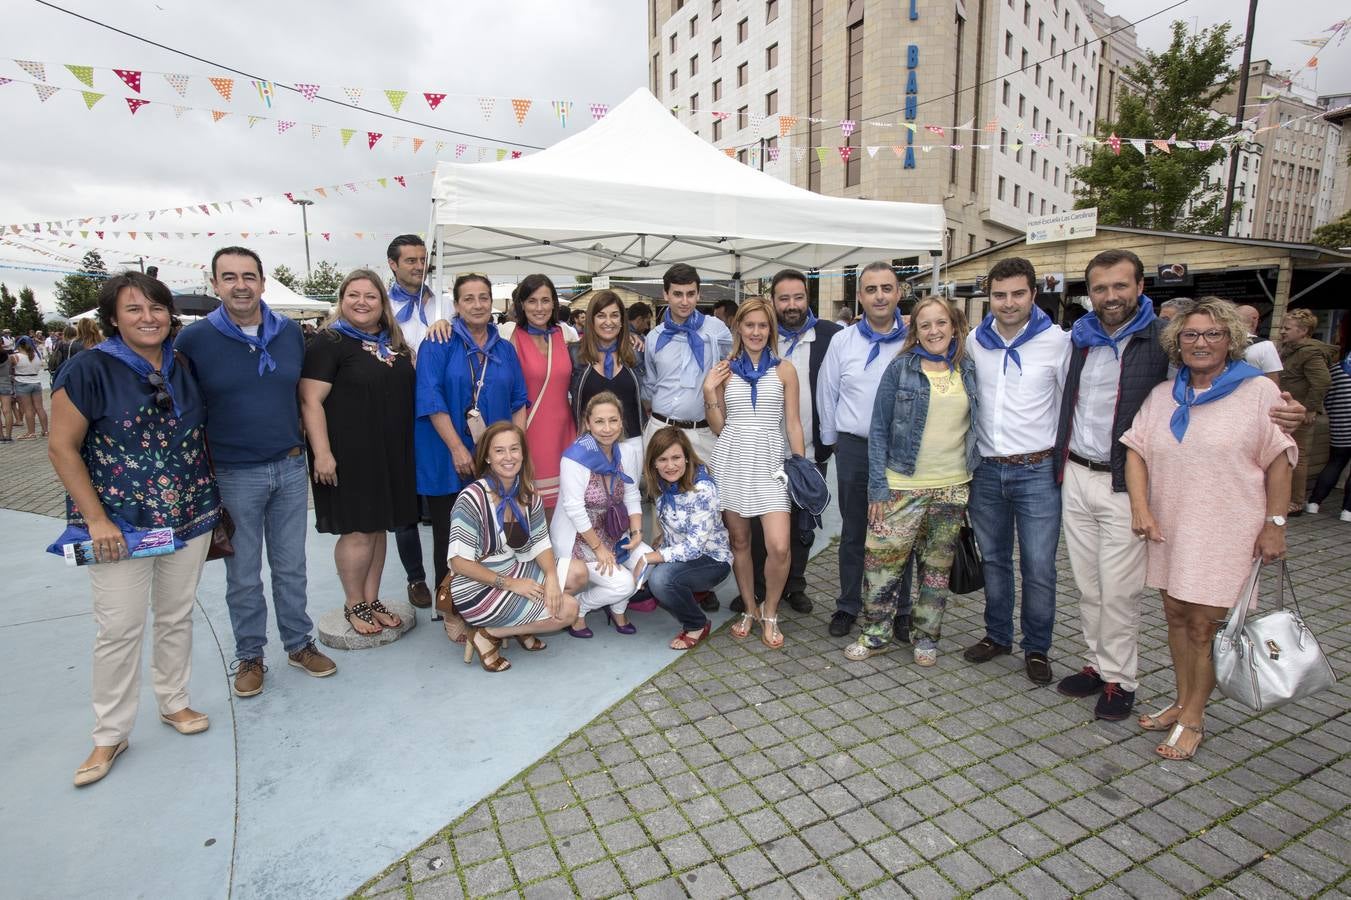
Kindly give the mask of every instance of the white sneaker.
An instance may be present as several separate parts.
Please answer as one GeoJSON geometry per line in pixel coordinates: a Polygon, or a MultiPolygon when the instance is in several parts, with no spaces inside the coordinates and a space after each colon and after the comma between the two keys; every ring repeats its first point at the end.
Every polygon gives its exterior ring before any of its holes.
{"type": "Polygon", "coordinates": [[[1339,518],[1343,522],[1351,522],[1351,511],[1343,510],[1340,514],[1339,518]]]}
{"type": "Polygon", "coordinates": [[[1317,514],[1320,509],[1320,505],[1318,503],[1308,502],[1305,507],[1305,512],[1311,514],[1317,514]]]}

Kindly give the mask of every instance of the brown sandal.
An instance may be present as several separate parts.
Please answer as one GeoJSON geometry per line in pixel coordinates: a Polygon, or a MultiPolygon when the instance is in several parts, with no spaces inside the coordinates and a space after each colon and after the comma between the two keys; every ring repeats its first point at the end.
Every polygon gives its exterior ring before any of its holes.
{"type": "Polygon", "coordinates": [[[502,639],[494,638],[481,628],[475,628],[470,630],[465,647],[465,664],[472,664],[474,653],[478,654],[481,666],[485,671],[494,673],[506,671],[512,665],[501,653],[502,639]]]}
{"type": "Polygon", "coordinates": [[[371,605],[363,601],[351,607],[344,606],[344,616],[355,632],[359,634],[372,635],[380,633],[384,627],[375,620],[371,605]],[[356,629],[352,622],[353,618],[359,619],[366,624],[377,628],[376,632],[362,632],[356,629]]]}
{"type": "Polygon", "coordinates": [[[513,637],[523,650],[530,652],[536,652],[545,650],[548,646],[546,642],[534,635],[518,635],[513,637]],[[527,640],[533,641],[528,645],[527,640]]]}

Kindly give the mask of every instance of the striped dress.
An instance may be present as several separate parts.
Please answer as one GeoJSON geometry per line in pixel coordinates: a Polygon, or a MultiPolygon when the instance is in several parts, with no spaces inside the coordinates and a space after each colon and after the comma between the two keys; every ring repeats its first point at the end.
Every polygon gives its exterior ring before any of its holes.
{"type": "Polygon", "coordinates": [[[1324,399],[1324,407],[1329,420],[1330,444],[1335,447],[1346,448],[1351,447],[1351,379],[1339,364],[1331,367],[1331,385],[1324,399]]]}
{"type": "Polygon", "coordinates": [[[787,452],[784,430],[785,410],[784,390],[776,367],[759,379],[756,404],[752,407],[750,383],[735,374],[726,381],[724,395],[726,420],[711,456],[710,466],[717,487],[722,509],[746,517],[753,517],[775,511],[790,512],[790,505],[786,483],[776,479],[774,474],[782,471],[787,452]]]}
{"type": "MultiPolygon", "coordinates": [[[[476,561],[492,571],[507,578],[523,578],[542,583],[544,574],[536,558],[551,547],[542,504],[538,495],[534,497],[527,512],[530,527],[529,541],[523,549],[516,550],[508,545],[504,531],[497,525],[495,512],[484,481],[478,479],[459,493],[452,512],[448,559],[462,558],[476,561]]],[[[455,608],[469,625],[475,627],[508,627],[527,624],[549,618],[550,614],[542,601],[531,600],[504,589],[497,589],[460,574],[453,574],[451,582],[452,600],[455,608]]]]}

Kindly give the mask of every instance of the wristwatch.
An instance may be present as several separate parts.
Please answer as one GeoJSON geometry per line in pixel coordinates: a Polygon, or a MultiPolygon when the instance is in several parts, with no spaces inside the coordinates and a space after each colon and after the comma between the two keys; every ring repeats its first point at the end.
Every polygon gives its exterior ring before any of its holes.
{"type": "Polygon", "coordinates": [[[494,588],[500,590],[505,587],[505,580],[501,574],[495,576],[493,584],[494,588]]]}
{"type": "Polygon", "coordinates": [[[1276,515],[1268,517],[1268,521],[1278,527],[1285,527],[1287,522],[1286,517],[1281,515],[1276,515]]]}

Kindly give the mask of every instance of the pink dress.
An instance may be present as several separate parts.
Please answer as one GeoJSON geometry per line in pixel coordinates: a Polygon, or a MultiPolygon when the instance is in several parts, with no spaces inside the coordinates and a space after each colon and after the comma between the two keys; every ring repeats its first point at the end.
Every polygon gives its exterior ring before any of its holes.
{"type": "Polygon", "coordinates": [[[1169,429],[1170,418],[1179,405],[1173,400],[1171,379],[1154,388],[1121,441],[1143,457],[1149,473],[1149,504],[1165,542],[1148,544],[1146,584],[1185,602],[1218,607],[1232,607],[1250,572],[1255,542],[1266,518],[1265,469],[1281,454],[1286,452],[1293,467],[1297,456],[1296,444],[1269,419],[1270,408],[1281,404],[1278,388],[1266,377],[1249,378],[1228,397],[1192,408],[1185,439],[1179,443],[1169,429]]]}
{"type": "Polygon", "coordinates": [[[568,402],[568,390],[572,372],[572,364],[561,329],[556,329],[550,337],[552,358],[540,351],[532,336],[519,327],[511,336],[524,374],[528,400],[531,404],[527,414],[526,440],[533,469],[535,486],[546,509],[555,507],[558,499],[560,462],[564,450],[576,440],[577,432],[568,402]]]}

